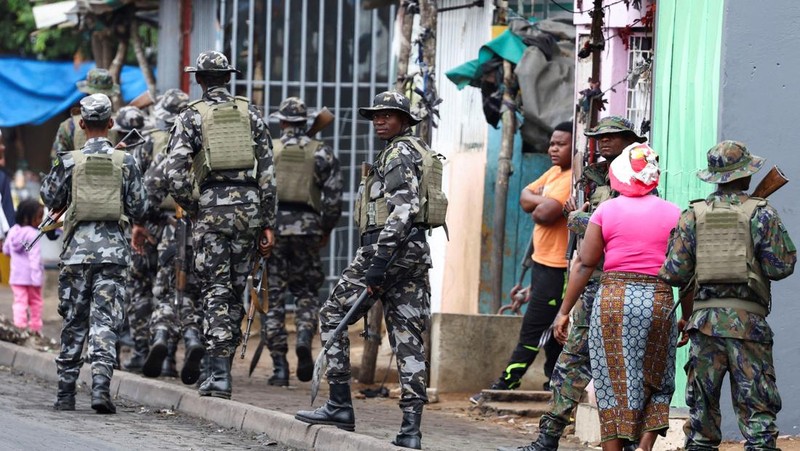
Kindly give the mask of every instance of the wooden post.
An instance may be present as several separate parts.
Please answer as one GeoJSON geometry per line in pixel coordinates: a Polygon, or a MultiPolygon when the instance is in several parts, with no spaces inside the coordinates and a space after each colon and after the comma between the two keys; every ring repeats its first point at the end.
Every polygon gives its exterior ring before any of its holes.
{"type": "MultiPolygon", "coordinates": [[[[420,0],[421,25],[424,33],[428,33],[423,45],[423,52],[422,59],[426,68],[423,72],[423,91],[427,93],[436,92],[435,80],[436,44],[437,21],[438,9],[435,0],[420,0]]],[[[420,138],[430,145],[432,141],[433,118],[429,115],[418,125],[420,138]]],[[[430,97],[434,99],[438,96],[434,95],[430,97]]]]}
{"type": "Polygon", "coordinates": [[[503,104],[506,109],[502,114],[502,136],[501,147],[498,159],[498,163],[494,197],[494,214],[492,236],[491,263],[492,272],[491,289],[491,313],[495,313],[500,309],[503,292],[502,288],[503,274],[503,263],[506,219],[506,207],[508,191],[508,181],[511,170],[511,164],[516,126],[515,108],[508,106],[516,103],[511,94],[511,87],[514,83],[515,77],[511,63],[507,60],[503,60],[503,67],[504,74],[503,81],[505,88],[503,96],[503,104]]]}
{"type": "Polygon", "coordinates": [[[397,77],[395,86],[395,90],[405,94],[404,90],[406,78],[408,74],[408,69],[411,47],[411,38],[413,26],[413,21],[414,15],[407,12],[406,8],[402,6],[398,9],[397,20],[401,25],[401,32],[400,37],[402,40],[400,44],[400,49],[397,68],[397,77]]]}

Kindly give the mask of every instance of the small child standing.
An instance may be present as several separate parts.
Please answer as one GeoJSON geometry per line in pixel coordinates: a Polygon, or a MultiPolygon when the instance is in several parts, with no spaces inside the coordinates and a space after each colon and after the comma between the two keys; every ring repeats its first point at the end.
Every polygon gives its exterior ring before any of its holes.
{"type": "Polygon", "coordinates": [[[15,215],[16,223],[8,232],[2,248],[3,252],[11,257],[11,267],[9,281],[14,296],[13,305],[13,318],[15,326],[22,329],[28,328],[33,332],[41,334],[43,301],[42,295],[43,273],[39,243],[35,244],[28,253],[24,250],[24,243],[33,241],[37,234],[37,228],[43,219],[43,207],[38,201],[31,199],[21,201],[15,215]]]}

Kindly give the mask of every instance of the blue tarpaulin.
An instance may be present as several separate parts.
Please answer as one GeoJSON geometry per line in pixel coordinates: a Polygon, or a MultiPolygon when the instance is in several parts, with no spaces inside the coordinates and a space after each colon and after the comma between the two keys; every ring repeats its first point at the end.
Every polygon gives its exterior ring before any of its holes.
{"type": "MultiPolygon", "coordinates": [[[[76,67],[72,62],[50,61],[40,61],[13,57],[0,59],[0,123],[0,127],[9,127],[26,124],[39,125],[68,109],[86,95],[77,89],[76,82],[84,79],[89,70],[96,66],[93,62],[86,62],[76,67]]],[[[121,72],[121,88],[123,101],[127,103],[147,90],[145,79],[140,69],[135,66],[124,66],[121,72]]]]}

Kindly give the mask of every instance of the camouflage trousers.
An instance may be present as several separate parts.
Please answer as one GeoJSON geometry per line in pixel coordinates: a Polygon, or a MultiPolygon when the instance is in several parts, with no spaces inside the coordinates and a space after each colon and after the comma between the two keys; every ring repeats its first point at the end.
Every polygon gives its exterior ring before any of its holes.
{"type": "MultiPolygon", "coordinates": [[[[200,294],[200,283],[192,270],[191,265],[187,265],[186,285],[182,295],[178,302],[178,307],[176,312],[176,291],[175,268],[174,264],[176,252],[175,245],[175,227],[171,225],[166,225],[163,230],[158,252],[159,267],[152,290],[155,304],[150,320],[150,333],[154,334],[156,330],[163,329],[167,330],[172,341],[189,329],[202,330],[203,312],[200,294]]],[[[187,261],[191,261],[192,255],[191,248],[187,248],[186,255],[187,261]]]]}
{"type": "Polygon", "coordinates": [[[125,309],[132,337],[135,342],[149,342],[149,322],[153,309],[153,284],[158,268],[156,247],[147,242],[144,255],[132,252],[132,265],[128,267],[127,298],[125,309]]]}
{"type": "Polygon", "coordinates": [[[721,421],[720,402],[722,384],[726,373],[730,374],[731,391],[734,410],[738,418],[738,426],[746,442],[744,450],[775,450],[779,431],[776,422],[777,413],[781,410],[782,404],[776,383],[772,349],[773,344],[732,338],[712,337],[692,329],[690,333],[690,358],[686,365],[687,377],[686,403],[690,408],[690,415],[684,426],[687,450],[710,450],[719,448],[721,438],[720,425],[721,421]]]}
{"type": "Polygon", "coordinates": [[[213,229],[210,225],[198,223],[193,231],[195,251],[194,269],[200,282],[204,315],[203,320],[207,351],[211,357],[228,357],[233,355],[242,338],[241,324],[244,314],[243,292],[246,288],[247,278],[252,269],[253,259],[256,252],[256,238],[261,229],[253,228],[233,232],[228,228],[213,229]]]}
{"type": "Polygon", "coordinates": [[[274,248],[268,260],[269,307],[266,313],[262,315],[262,337],[271,352],[287,353],[288,348],[285,321],[285,304],[287,295],[291,294],[295,301],[295,325],[297,331],[310,330],[312,335],[317,329],[319,310],[319,290],[324,281],[319,248],[320,237],[311,235],[288,235],[278,237],[274,248]]]}
{"type": "Polygon", "coordinates": [[[111,378],[116,358],[117,329],[122,322],[122,304],[124,299],[126,266],[112,264],[84,264],[80,265],[62,265],[59,276],[59,296],[58,313],[63,319],[60,351],[56,361],[59,382],[71,384],[76,382],[84,360],[81,356],[84,344],[88,341],[88,361],[91,362],[92,375],[102,375],[111,378]]]}
{"type": "Polygon", "coordinates": [[[586,387],[592,378],[590,364],[588,339],[589,335],[589,321],[599,285],[599,280],[591,279],[585,288],[580,299],[574,307],[572,315],[572,325],[566,342],[559,357],[552,374],[550,383],[553,394],[553,403],[550,411],[542,416],[539,424],[540,432],[550,436],[560,437],[568,424],[572,421],[572,417],[586,387]]]}
{"type": "MultiPolygon", "coordinates": [[[[428,277],[428,265],[422,263],[407,249],[401,249],[399,258],[386,270],[386,282],[381,294],[369,296],[349,322],[349,326],[361,319],[376,301],[380,300],[383,304],[384,316],[391,347],[395,353],[401,389],[400,408],[408,412],[414,412],[414,408],[427,403],[426,386],[427,367],[422,336],[430,319],[430,289],[428,277]]],[[[350,345],[346,330],[336,338],[331,335],[360,295],[365,289],[365,274],[378,245],[359,247],[353,262],[343,271],[340,279],[320,311],[321,340],[325,343],[332,339],[334,343],[327,354],[328,362],[327,378],[331,384],[349,383],[351,374],[349,355],[350,345]]]]}

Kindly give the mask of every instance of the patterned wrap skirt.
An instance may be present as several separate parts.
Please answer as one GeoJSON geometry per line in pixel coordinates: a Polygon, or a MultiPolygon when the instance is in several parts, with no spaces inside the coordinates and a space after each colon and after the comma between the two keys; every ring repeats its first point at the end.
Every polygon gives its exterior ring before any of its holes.
{"type": "Polygon", "coordinates": [[[656,431],[665,436],[668,426],[670,402],[675,388],[675,357],[678,332],[674,315],[670,315],[673,303],[672,288],[654,276],[625,272],[608,272],[603,275],[590,322],[589,345],[591,368],[600,417],[602,441],[623,438],[637,442],[644,431],[656,431]]]}

